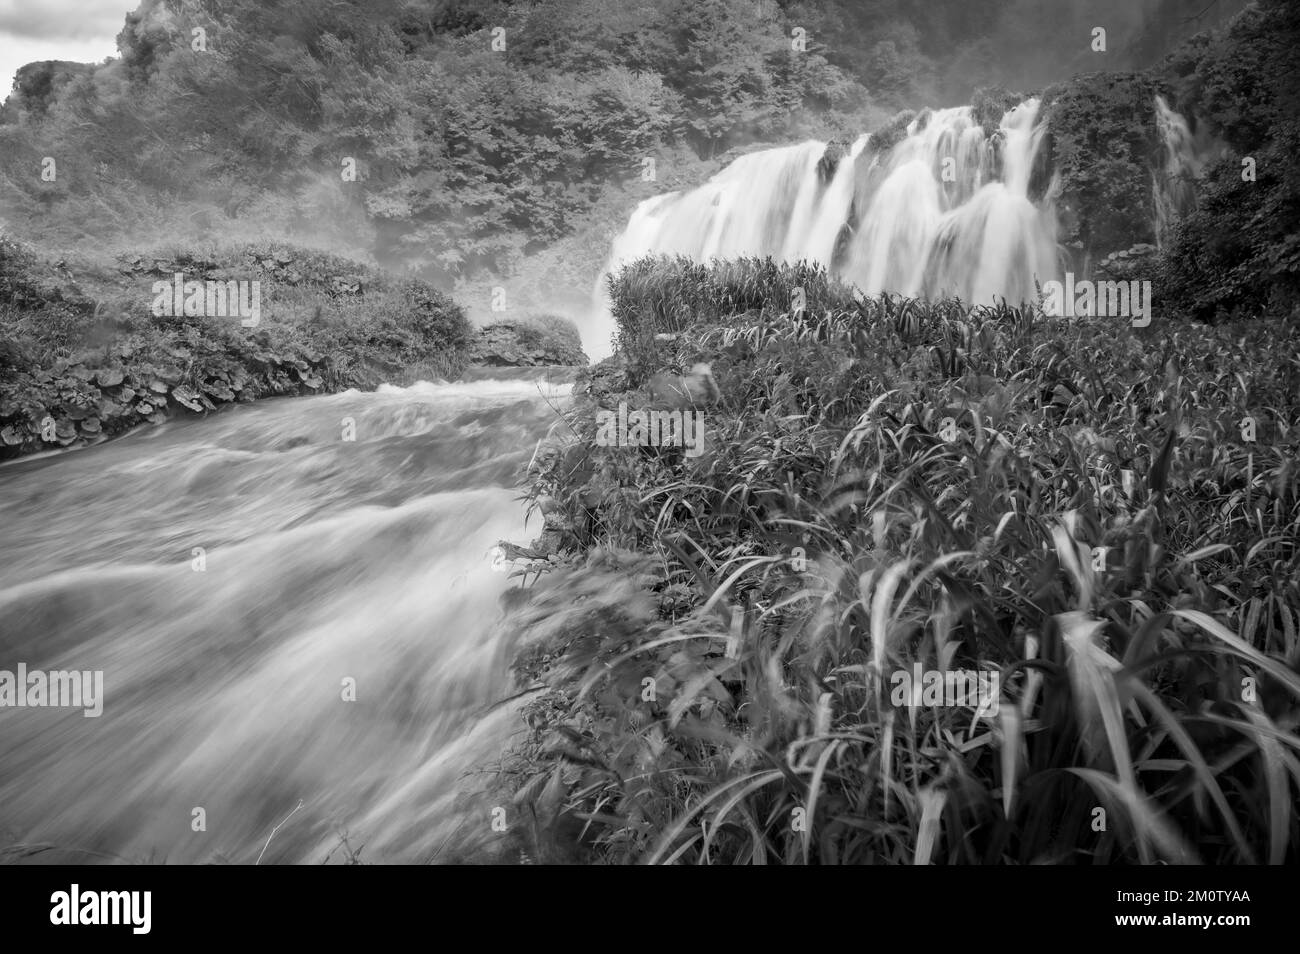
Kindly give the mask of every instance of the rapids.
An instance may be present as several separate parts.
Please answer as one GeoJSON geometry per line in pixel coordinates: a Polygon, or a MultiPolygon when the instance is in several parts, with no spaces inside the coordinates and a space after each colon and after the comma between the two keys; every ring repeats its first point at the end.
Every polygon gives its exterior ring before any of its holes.
{"type": "Polygon", "coordinates": [[[2,708],[0,717],[0,860],[43,862],[141,861],[253,863],[321,862],[345,833],[364,861],[436,860],[451,838],[489,825],[487,808],[467,816],[462,796],[478,786],[466,772],[498,755],[518,727],[506,705],[508,648],[494,628],[508,574],[492,571],[491,549],[499,539],[523,540],[540,529],[525,525],[517,480],[569,389],[528,381],[482,380],[257,403],[204,419],[175,421],[90,448],[0,466],[0,669],[103,670],[103,716],[86,719],[80,709],[2,708]],[[196,807],[206,812],[206,831],[191,830],[196,807]],[[355,701],[344,701],[344,679],[355,679],[355,701]],[[347,418],[355,425],[355,441],[343,440],[347,418]]]}

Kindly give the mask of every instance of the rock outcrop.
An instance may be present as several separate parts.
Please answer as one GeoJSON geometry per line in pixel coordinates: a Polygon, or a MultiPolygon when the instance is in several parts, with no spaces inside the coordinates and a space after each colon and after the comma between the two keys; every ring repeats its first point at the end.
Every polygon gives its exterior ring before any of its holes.
{"type": "Polygon", "coordinates": [[[581,341],[575,326],[563,319],[548,317],[496,322],[479,329],[470,351],[470,364],[492,367],[586,366],[589,360],[581,348],[581,341]]]}

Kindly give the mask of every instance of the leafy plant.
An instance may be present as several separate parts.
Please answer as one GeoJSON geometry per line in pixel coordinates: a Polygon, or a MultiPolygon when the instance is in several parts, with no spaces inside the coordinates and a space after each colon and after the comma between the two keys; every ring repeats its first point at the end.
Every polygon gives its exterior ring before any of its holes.
{"type": "Polygon", "coordinates": [[[612,283],[624,341],[665,320],[681,328],[676,352],[711,361],[725,399],[707,418],[707,453],[699,458],[594,445],[592,416],[635,380],[598,367],[568,417],[572,440],[536,465],[534,492],[567,508],[572,545],[556,567],[512,601],[520,687],[530,691],[527,738],[497,766],[500,787],[544,818],[526,849],[617,863],[1285,863],[1297,859],[1300,734],[1300,339],[1295,325],[1272,320],[1220,327],[1166,323],[1139,330],[1104,319],[1045,320],[1036,310],[882,298],[792,315],[771,263],[727,263],[713,269],[663,262],[634,264],[612,283]],[[967,705],[895,704],[892,675],[914,667],[997,673],[1001,703],[992,714],[967,705]],[[765,289],[725,307],[720,288],[765,289]]]}

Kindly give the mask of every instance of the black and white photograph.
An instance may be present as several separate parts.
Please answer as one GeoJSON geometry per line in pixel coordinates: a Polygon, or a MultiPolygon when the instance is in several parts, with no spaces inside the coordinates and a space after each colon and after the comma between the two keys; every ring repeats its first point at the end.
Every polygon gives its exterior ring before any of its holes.
{"type": "Polygon", "coordinates": [[[1253,923],[1245,870],[1300,863],[1300,7],[1294,0],[0,0],[0,820],[0,867],[13,882],[55,884],[21,920],[131,938],[165,915],[161,896],[113,890],[112,872],[240,866],[913,866],[967,869],[999,907],[1018,892],[971,867],[1129,871],[1085,908],[1116,939],[1145,924],[1197,930],[1228,945],[1253,923]],[[1171,866],[1214,871],[1175,881],[1171,866]]]}

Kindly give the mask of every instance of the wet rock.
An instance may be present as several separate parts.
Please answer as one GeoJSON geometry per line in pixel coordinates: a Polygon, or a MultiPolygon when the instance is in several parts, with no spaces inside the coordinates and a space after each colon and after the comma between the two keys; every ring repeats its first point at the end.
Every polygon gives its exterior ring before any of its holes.
{"type": "Polygon", "coordinates": [[[817,171],[818,175],[822,181],[828,182],[832,179],[840,161],[850,152],[850,145],[847,141],[840,139],[835,139],[828,142],[822,156],[818,162],[817,171]]]}
{"type": "Polygon", "coordinates": [[[527,320],[498,322],[480,329],[471,348],[470,363],[474,365],[501,367],[521,367],[567,365],[587,365],[588,359],[581,349],[580,339],[573,325],[560,319],[550,319],[546,324],[527,320]]]}

